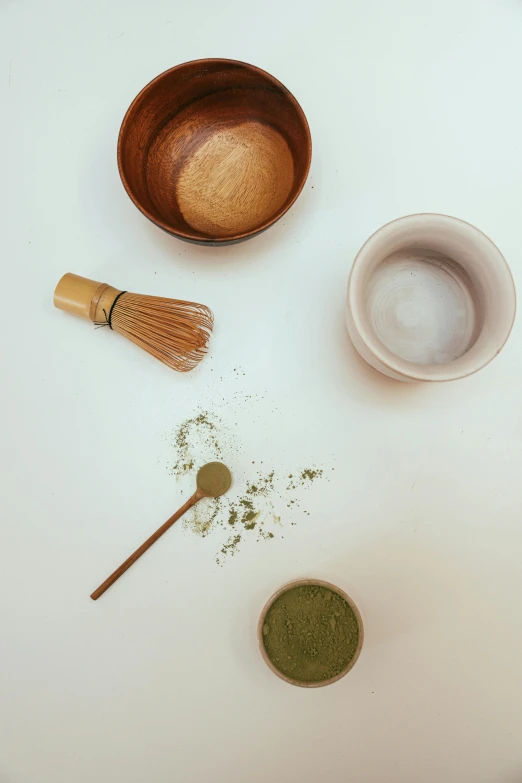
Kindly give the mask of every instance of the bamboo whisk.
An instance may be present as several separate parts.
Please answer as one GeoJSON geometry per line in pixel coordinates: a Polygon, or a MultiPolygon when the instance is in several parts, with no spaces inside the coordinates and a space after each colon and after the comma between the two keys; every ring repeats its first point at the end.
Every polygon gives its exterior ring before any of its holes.
{"type": "Polygon", "coordinates": [[[201,304],[159,297],[141,295],[118,290],[110,286],[69,273],[61,277],[54,294],[54,304],[57,308],[92,321],[97,326],[106,326],[124,336],[171,368],[183,372],[193,369],[205,355],[208,341],[213,327],[213,315],[209,308],[201,304]]]}

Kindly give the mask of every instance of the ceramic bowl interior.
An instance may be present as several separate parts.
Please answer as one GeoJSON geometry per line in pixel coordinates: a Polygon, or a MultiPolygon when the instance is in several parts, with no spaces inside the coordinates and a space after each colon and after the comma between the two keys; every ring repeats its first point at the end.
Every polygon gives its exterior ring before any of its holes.
{"type": "Polygon", "coordinates": [[[502,348],[511,330],[515,313],[515,292],[511,273],[501,253],[485,235],[465,222],[444,215],[424,214],[398,219],[378,230],[361,249],[354,264],[349,282],[348,305],[357,335],[363,346],[359,352],[373,364],[372,357],[382,366],[407,379],[430,380],[448,380],[469,375],[487,364],[502,348]]]}
{"type": "Polygon", "coordinates": [[[311,158],[311,138],[305,115],[293,95],[275,78],[254,66],[231,60],[211,59],[189,62],[166,71],[145,87],[133,101],[122,123],[118,146],[118,160],[121,179],[132,201],[151,221],[179,238],[204,244],[230,243],[248,238],[267,228],[286,212],[298,196],[306,180],[311,158]]]}
{"type": "Polygon", "coordinates": [[[343,590],[329,582],[315,579],[297,579],[284,585],[272,595],[265,605],[259,618],[257,632],[259,650],[267,666],[280,678],[293,685],[309,688],[321,687],[334,683],[346,675],[353,667],[359,658],[364,638],[364,629],[362,620],[359,610],[352,600],[343,590]],[[306,586],[308,585],[316,585],[325,587],[341,596],[348,604],[354,613],[358,623],[359,631],[358,643],[355,653],[343,671],[331,678],[316,682],[302,681],[288,677],[280,671],[272,662],[268,656],[263,639],[263,628],[266,616],[270,608],[277,599],[287,591],[299,586],[306,586]]]}

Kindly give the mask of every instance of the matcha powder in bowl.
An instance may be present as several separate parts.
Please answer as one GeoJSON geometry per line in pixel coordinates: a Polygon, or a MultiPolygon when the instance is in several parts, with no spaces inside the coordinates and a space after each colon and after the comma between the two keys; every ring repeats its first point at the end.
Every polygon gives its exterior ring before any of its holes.
{"type": "Polygon", "coordinates": [[[331,684],[345,675],[354,665],[360,653],[363,641],[363,627],[361,617],[355,604],[342,590],[330,583],[318,580],[296,580],[284,586],[269,599],[260,616],[258,627],[258,640],[261,653],[265,661],[275,674],[291,684],[307,687],[316,687],[331,684]]]}

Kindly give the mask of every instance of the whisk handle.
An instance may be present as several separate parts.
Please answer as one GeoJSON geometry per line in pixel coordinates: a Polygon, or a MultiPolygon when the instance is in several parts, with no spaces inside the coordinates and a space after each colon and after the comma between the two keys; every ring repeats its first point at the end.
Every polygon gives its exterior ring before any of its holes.
{"type": "Polygon", "coordinates": [[[91,280],[72,273],[67,273],[59,280],[54,293],[54,304],[57,308],[74,315],[87,319],[96,323],[107,323],[107,316],[116,299],[123,292],[107,284],[91,280]]]}
{"type": "Polygon", "coordinates": [[[154,533],[129,557],[90,595],[91,599],[96,600],[155,543],[170,527],[205,495],[198,489],[190,499],[176,512],[154,533]]]}

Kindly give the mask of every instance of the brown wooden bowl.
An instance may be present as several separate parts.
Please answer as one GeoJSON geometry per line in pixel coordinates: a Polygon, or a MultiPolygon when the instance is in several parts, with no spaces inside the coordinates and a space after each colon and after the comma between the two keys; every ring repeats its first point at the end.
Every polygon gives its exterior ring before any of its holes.
{"type": "Polygon", "coordinates": [[[311,160],[311,137],[306,117],[293,95],[271,75],[249,64],[227,59],[205,59],[185,63],[162,73],[147,85],[133,101],[124,118],[118,139],[118,166],[123,185],[133,202],[153,223],[181,239],[202,244],[227,244],[247,239],[268,228],[288,210],[297,198],[306,180],[311,160]]]}

